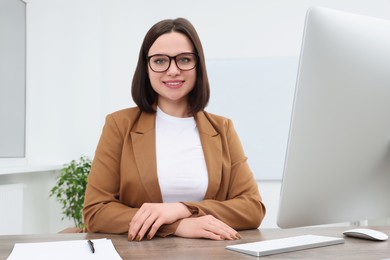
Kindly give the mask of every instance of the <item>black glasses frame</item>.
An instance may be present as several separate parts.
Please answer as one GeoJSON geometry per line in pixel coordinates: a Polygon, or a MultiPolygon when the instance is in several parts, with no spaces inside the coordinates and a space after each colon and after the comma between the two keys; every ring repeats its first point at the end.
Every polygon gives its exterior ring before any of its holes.
{"type": "Polygon", "coordinates": [[[182,71],[188,71],[193,69],[197,66],[198,60],[199,58],[197,54],[192,52],[183,52],[185,53],[180,53],[174,56],[170,56],[165,54],[155,54],[147,57],[147,62],[149,66],[150,69],[155,72],[160,73],[165,72],[169,69],[171,65],[171,61],[174,60],[175,62],[176,67],[182,71]],[[167,69],[166,69],[162,71],[158,71],[154,70],[150,64],[151,57],[152,58],[156,56],[164,56],[169,58],[169,63],[167,69]],[[184,55],[189,55],[187,54],[194,55],[195,59],[195,63],[193,67],[189,69],[181,69],[177,62],[176,58],[179,56],[184,55]]]}

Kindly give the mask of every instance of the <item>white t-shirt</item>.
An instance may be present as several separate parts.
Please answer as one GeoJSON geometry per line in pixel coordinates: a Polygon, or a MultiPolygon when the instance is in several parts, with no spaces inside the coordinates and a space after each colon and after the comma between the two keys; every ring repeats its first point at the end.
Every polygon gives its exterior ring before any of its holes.
{"type": "Polygon", "coordinates": [[[167,114],[157,107],[156,126],[156,146],[157,166],[158,180],[162,194],[163,202],[174,202],[197,201],[203,200],[208,184],[208,178],[207,169],[198,130],[195,121],[193,117],[183,118],[174,117],[167,114]]]}

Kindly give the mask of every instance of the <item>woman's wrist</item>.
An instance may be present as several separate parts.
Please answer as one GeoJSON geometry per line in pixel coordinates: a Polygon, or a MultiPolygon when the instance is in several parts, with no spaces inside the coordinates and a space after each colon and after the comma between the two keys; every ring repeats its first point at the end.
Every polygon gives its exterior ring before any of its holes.
{"type": "Polygon", "coordinates": [[[178,203],[178,207],[180,210],[180,217],[181,215],[180,219],[187,218],[191,216],[192,214],[191,212],[185,204],[178,202],[177,205],[178,203]]]}

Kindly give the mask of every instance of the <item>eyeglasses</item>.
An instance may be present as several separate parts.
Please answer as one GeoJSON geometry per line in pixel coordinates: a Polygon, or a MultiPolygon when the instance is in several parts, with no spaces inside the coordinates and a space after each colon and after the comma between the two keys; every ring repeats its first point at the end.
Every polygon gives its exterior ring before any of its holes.
{"type": "Polygon", "coordinates": [[[172,58],[174,60],[176,65],[180,70],[184,71],[188,71],[194,69],[197,63],[198,58],[197,54],[193,53],[181,53],[175,56],[170,56],[162,54],[157,54],[147,57],[147,59],[150,69],[155,72],[163,72],[167,71],[170,67],[172,58]]]}

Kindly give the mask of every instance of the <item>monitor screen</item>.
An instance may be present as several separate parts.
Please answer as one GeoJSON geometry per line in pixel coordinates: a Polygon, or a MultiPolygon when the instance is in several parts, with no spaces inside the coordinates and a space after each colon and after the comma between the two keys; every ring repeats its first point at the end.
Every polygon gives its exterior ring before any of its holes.
{"type": "Polygon", "coordinates": [[[307,13],[301,52],[283,176],[278,216],[278,227],[285,228],[351,222],[390,217],[390,21],[318,7],[308,9],[307,13]]]}

